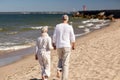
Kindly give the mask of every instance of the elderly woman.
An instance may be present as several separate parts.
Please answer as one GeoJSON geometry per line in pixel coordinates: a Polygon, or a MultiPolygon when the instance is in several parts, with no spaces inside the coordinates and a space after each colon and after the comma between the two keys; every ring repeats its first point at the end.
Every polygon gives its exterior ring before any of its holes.
{"type": "Polygon", "coordinates": [[[50,61],[51,63],[50,58],[50,49],[53,49],[50,36],[49,36],[47,32],[48,32],[48,27],[46,26],[47,27],[43,27],[41,30],[41,35],[42,36],[38,37],[36,44],[36,48],[35,59],[38,60],[41,67],[42,73],[42,80],[47,80],[47,79],[50,75],[50,61]]]}

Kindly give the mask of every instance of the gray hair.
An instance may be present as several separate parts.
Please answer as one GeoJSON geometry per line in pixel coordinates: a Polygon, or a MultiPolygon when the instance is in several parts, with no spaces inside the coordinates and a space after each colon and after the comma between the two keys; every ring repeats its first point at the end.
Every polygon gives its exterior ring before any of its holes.
{"type": "Polygon", "coordinates": [[[69,20],[69,16],[67,15],[63,15],[62,18],[64,20],[69,20]]]}

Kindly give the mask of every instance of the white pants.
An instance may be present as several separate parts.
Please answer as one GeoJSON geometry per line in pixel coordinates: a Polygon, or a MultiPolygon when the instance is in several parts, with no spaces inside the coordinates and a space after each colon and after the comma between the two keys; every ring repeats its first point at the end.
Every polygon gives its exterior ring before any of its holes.
{"type": "Polygon", "coordinates": [[[38,60],[41,67],[42,72],[42,76],[48,76],[49,78],[50,74],[50,63],[51,61],[50,56],[50,52],[47,53],[47,52],[44,53],[36,55],[38,56],[38,60]]]}
{"type": "Polygon", "coordinates": [[[58,70],[62,70],[62,80],[68,80],[69,66],[69,60],[71,52],[71,48],[59,48],[57,49],[59,61],[58,62],[58,70]]]}

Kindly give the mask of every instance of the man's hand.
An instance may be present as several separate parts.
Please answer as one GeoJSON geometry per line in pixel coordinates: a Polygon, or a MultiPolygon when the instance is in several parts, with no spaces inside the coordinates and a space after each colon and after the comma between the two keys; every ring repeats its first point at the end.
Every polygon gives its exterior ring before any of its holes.
{"type": "Polygon", "coordinates": [[[75,50],[75,48],[76,47],[72,46],[72,50],[75,50]]]}
{"type": "Polygon", "coordinates": [[[35,60],[38,60],[37,53],[35,56],[35,60]]]}
{"type": "Polygon", "coordinates": [[[72,45],[72,50],[75,50],[75,42],[73,42],[72,45]]]}
{"type": "Polygon", "coordinates": [[[53,44],[54,50],[56,50],[56,46],[54,42],[53,44]]]}

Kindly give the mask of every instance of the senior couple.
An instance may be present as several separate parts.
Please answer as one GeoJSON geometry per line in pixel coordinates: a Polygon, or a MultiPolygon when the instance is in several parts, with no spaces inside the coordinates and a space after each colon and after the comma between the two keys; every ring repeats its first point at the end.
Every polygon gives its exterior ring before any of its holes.
{"type": "Polygon", "coordinates": [[[47,80],[49,78],[50,74],[50,63],[51,61],[50,56],[50,52],[51,54],[50,50],[54,48],[56,50],[57,48],[58,60],[59,58],[58,62],[57,71],[57,76],[59,79],[61,74],[62,74],[62,78],[60,79],[64,80],[68,80],[69,66],[69,60],[71,53],[71,49],[74,50],[75,48],[75,38],[74,31],[72,26],[68,24],[69,19],[68,15],[63,15],[62,18],[63,22],[59,24],[57,24],[54,31],[53,37],[52,41],[51,39],[47,32],[48,32],[48,28],[47,27],[43,27],[41,30],[41,36],[39,37],[38,38],[36,42],[36,48],[35,59],[39,61],[41,67],[42,73],[42,80],[47,80]]]}

